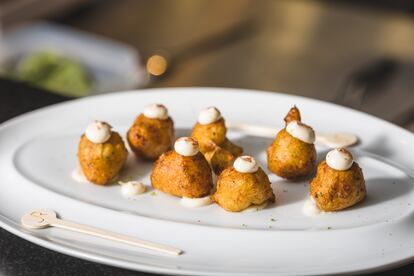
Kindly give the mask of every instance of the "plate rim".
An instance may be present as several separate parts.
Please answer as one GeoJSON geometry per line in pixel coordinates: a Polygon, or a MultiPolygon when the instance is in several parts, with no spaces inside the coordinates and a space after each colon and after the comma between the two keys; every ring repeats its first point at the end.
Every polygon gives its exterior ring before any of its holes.
{"type": "Polygon", "coordinates": [[[150,93],[154,91],[164,92],[170,90],[182,90],[185,92],[192,90],[226,90],[226,93],[242,93],[249,94],[254,93],[259,94],[276,95],[280,97],[302,99],[311,102],[328,105],[340,109],[359,114],[359,115],[368,117],[379,122],[384,123],[391,127],[399,129],[409,135],[414,135],[408,130],[404,128],[386,120],[368,113],[344,106],[331,102],[313,98],[281,92],[265,90],[248,89],[244,88],[216,87],[192,86],[187,87],[171,87],[149,88],[137,89],[98,94],[94,94],[86,97],[76,98],[46,106],[32,110],[11,118],[1,123],[0,124],[0,131],[4,128],[9,126],[10,124],[17,123],[21,120],[29,116],[45,111],[74,103],[93,100],[97,98],[112,97],[136,93],[150,93]]]}
{"type": "MultiPolygon", "coordinates": [[[[369,114],[333,103],[301,96],[288,94],[277,92],[248,89],[231,88],[221,87],[174,87],[170,88],[152,88],[123,91],[100,95],[94,95],[89,97],[71,100],[55,104],[30,111],[5,121],[0,124],[0,132],[6,128],[18,123],[26,118],[38,113],[68,105],[81,101],[92,101],[97,97],[115,97],[135,93],[149,93],[154,91],[165,92],[173,90],[176,92],[182,91],[201,90],[205,91],[210,90],[220,91],[225,90],[228,92],[249,94],[254,93],[273,94],[281,97],[302,99],[312,102],[329,105],[348,111],[355,112],[361,115],[369,117],[389,126],[404,132],[409,135],[413,135],[410,131],[387,121],[369,114]]],[[[28,241],[60,253],[112,266],[129,269],[167,274],[205,275],[209,275],[205,272],[176,269],[161,268],[129,261],[121,260],[116,260],[103,256],[99,256],[86,252],[81,249],[72,249],[63,245],[59,245],[54,243],[26,233],[13,226],[6,221],[9,219],[0,213],[0,227],[13,234],[28,241]]],[[[380,271],[400,266],[414,261],[414,251],[411,250],[412,254],[406,258],[398,261],[392,261],[379,266],[356,269],[349,271],[336,272],[334,273],[348,274],[380,271]]],[[[214,275],[232,275],[235,273],[214,273],[214,275]]],[[[327,272],[321,274],[328,274],[333,272],[327,272]]],[[[248,231],[255,231],[253,228],[248,231]]],[[[150,220],[155,218],[146,218],[150,220]]],[[[237,271],[237,275],[241,274],[237,271]]],[[[263,274],[271,274],[270,272],[263,274]]]]}
{"type": "MultiPolygon", "coordinates": [[[[82,249],[72,249],[63,245],[56,244],[51,241],[47,241],[36,236],[28,234],[23,231],[18,230],[7,222],[8,218],[5,218],[3,214],[0,214],[0,227],[5,230],[27,241],[47,249],[66,255],[101,264],[128,270],[145,272],[162,274],[163,275],[198,275],[203,276],[207,275],[226,276],[247,275],[251,275],[251,272],[215,272],[211,273],[203,271],[186,269],[174,269],[162,268],[130,261],[120,260],[115,260],[107,256],[100,256],[93,253],[89,253],[82,249]]],[[[403,266],[414,262],[414,250],[412,256],[396,261],[390,261],[378,266],[370,266],[360,269],[337,271],[320,271],[316,274],[309,274],[312,275],[351,275],[363,273],[372,273],[385,271],[403,266]]],[[[256,275],[276,275],[272,272],[256,272],[256,275]]],[[[293,273],[288,273],[284,275],[296,275],[293,273]]]]}

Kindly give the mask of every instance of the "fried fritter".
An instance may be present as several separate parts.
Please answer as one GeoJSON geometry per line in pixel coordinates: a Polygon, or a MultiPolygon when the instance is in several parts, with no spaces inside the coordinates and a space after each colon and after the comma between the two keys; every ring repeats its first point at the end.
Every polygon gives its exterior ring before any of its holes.
{"type": "Polygon", "coordinates": [[[209,195],[213,187],[212,174],[211,169],[207,161],[201,152],[200,152],[193,156],[183,156],[173,150],[166,153],[162,154],[155,164],[151,176],[151,182],[153,187],[163,192],[180,197],[199,198],[209,195]]]}
{"type": "Polygon", "coordinates": [[[301,117],[299,109],[295,106],[291,108],[288,113],[285,117],[284,120],[286,124],[287,124],[292,121],[301,121],[301,117]]]}
{"type": "Polygon", "coordinates": [[[230,152],[234,157],[238,157],[242,155],[243,151],[243,148],[238,146],[233,143],[228,139],[226,138],[222,144],[221,143],[220,147],[230,152]]]}
{"type": "MultiPolygon", "coordinates": [[[[307,143],[295,137],[288,133],[286,127],[279,132],[274,140],[267,150],[268,169],[280,177],[292,180],[301,178],[313,174],[316,168],[316,161],[317,155],[315,147],[313,143],[307,143]]],[[[294,121],[300,121],[301,118],[299,110],[294,106],[289,112],[285,118],[286,125],[294,121]]],[[[310,128],[311,127],[301,124],[303,126],[310,128]]]]}
{"type": "Polygon", "coordinates": [[[216,175],[220,175],[221,172],[225,169],[232,166],[235,159],[235,156],[229,151],[220,147],[217,147],[213,150],[205,153],[204,155],[206,159],[210,165],[213,171],[216,175]]]}
{"type": "Polygon", "coordinates": [[[211,124],[203,125],[197,122],[193,128],[191,137],[197,141],[198,141],[200,148],[200,152],[204,153],[215,149],[216,146],[220,146],[226,139],[226,135],[227,131],[223,117],[217,121],[211,124]]]}
{"type": "Polygon", "coordinates": [[[350,169],[343,171],[336,170],[329,167],[325,160],[318,167],[317,173],[314,179],[310,183],[310,192],[318,208],[323,211],[336,211],[344,209],[354,205],[363,200],[366,196],[366,191],[365,182],[362,170],[356,162],[353,163],[350,169]]]}
{"type": "Polygon", "coordinates": [[[174,138],[174,125],[172,120],[169,116],[166,120],[147,118],[142,114],[137,117],[130,129],[128,130],[127,137],[128,142],[132,151],[139,157],[150,160],[155,160],[162,154],[171,149],[174,138]]]}
{"type": "Polygon", "coordinates": [[[213,196],[213,200],[221,206],[225,210],[233,212],[238,212],[243,210],[252,205],[259,205],[265,203],[266,201],[273,202],[276,200],[268,177],[260,167],[255,173],[243,173],[239,172],[232,167],[225,169],[219,176],[216,191],[213,196]]]}
{"type": "Polygon", "coordinates": [[[268,167],[272,172],[281,177],[287,179],[297,179],[311,174],[315,171],[317,154],[314,145],[306,143],[292,136],[283,128],[277,135],[276,138],[268,149],[267,152],[268,167]]]}
{"type": "Polygon", "coordinates": [[[112,132],[109,140],[104,143],[98,144],[89,141],[85,135],[82,135],[78,148],[78,158],[82,170],[85,176],[90,182],[101,185],[107,184],[111,179],[115,178],[123,166],[127,158],[128,153],[125,147],[123,140],[117,132],[112,132]]]}
{"type": "Polygon", "coordinates": [[[215,174],[219,175],[223,170],[232,165],[232,164],[236,157],[240,156],[243,152],[242,148],[234,144],[226,137],[227,129],[225,125],[225,121],[222,117],[218,121],[208,124],[204,125],[197,122],[192,131],[192,138],[198,141],[200,146],[200,150],[205,156],[207,160],[211,166],[215,174]]]}

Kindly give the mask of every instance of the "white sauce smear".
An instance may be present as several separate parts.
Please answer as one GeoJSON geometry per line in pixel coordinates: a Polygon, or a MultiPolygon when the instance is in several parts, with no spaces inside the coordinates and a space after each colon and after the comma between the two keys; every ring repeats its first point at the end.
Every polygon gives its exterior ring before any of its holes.
{"type": "Polygon", "coordinates": [[[137,181],[133,181],[123,182],[120,181],[119,183],[121,186],[121,191],[122,195],[126,198],[131,198],[135,196],[140,194],[145,193],[146,189],[145,185],[142,183],[137,181]]]}
{"type": "Polygon", "coordinates": [[[304,215],[310,217],[314,217],[320,214],[321,212],[319,208],[317,207],[315,202],[313,198],[310,196],[305,202],[303,206],[302,211],[304,215]]]}
{"type": "Polygon", "coordinates": [[[250,206],[241,212],[248,212],[246,213],[255,212],[262,210],[266,208],[268,204],[268,202],[267,201],[262,204],[258,205],[254,205],[250,206]]]}
{"type": "Polygon", "coordinates": [[[352,146],[358,142],[358,140],[357,136],[351,133],[333,133],[331,134],[320,134],[316,136],[317,143],[318,142],[320,142],[330,148],[339,148],[352,146]]]}
{"type": "Polygon", "coordinates": [[[74,169],[71,174],[72,179],[79,183],[90,183],[87,179],[82,170],[79,166],[78,168],[74,169]]]}
{"type": "Polygon", "coordinates": [[[211,204],[212,202],[211,197],[210,195],[205,197],[199,198],[192,198],[184,197],[180,200],[180,204],[185,207],[190,208],[196,208],[206,206],[211,204]]]}

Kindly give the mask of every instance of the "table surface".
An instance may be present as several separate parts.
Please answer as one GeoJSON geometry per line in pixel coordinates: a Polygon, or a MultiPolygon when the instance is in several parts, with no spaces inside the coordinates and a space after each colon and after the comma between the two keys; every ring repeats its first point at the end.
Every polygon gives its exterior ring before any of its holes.
{"type": "MultiPolygon", "coordinates": [[[[362,65],[382,57],[390,57],[398,62],[398,72],[387,85],[368,97],[359,109],[403,126],[414,131],[414,104],[412,93],[414,78],[412,78],[414,54],[414,19],[406,14],[354,8],[345,4],[334,5],[326,2],[310,1],[263,1],[239,0],[139,1],[126,0],[122,1],[99,1],[89,7],[55,18],[58,22],[127,43],[139,49],[142,58],[161,51],[175,58],[173,69],[167,76],[153,81],[149,87],[208,86],[235,87],[279,91],[330,101],[334,99],[339,86],[347,76],[362,65]],[[248,18],[253,18],[255,28],[245,31],[243,36],[200,51],[188,50],[212,37],[243,22],[248,18]]],[[[110,267],[85,261],[48,250],[21,239],[0,229],[0,275],[150,275],[110,267]]],[[[0,79],[0,122],[27,111],[67,99],[22,84],[0,79]]],[[[409,265],[392,271],[393,275],[404,275],[414,271],[414,265],[409,265]]]]}

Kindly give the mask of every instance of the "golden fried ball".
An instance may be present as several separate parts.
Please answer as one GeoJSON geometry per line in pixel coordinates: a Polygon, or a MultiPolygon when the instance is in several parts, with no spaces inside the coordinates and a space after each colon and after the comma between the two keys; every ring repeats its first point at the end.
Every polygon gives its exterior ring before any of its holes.
{"type": "Polygon", "coordinates": [[[221,143],[220,147],[230,152],[234,157],[238,157],[242,155],[243,151],[243,148],[238,146],[233,143],[228,139],[226,138],[222,144],[221,143]]]}
{"type": "Polygon", "coordinates": [[[323,211],[336,211],[344,209],[354,205],[363,200],[366,196],[366,190],[364,177],[361,169],[355,161],[349,170],[341,171],[330,168],[325,160],[318,167],[317,173],[314,179],[310,183],[310,192],[318,208],[323,211]]]}
{"type": "Polygon", "coordinates": [[[194,156],[182,156],[173,150],[161,155],[154,165],[151,176],[151,182],[153,187],[161,191],[175,196],[182,197],[197,198],[209,195],[213,187],[212,174],[210,166],[201,152],[200,152],[194,156]]]}
{"type": "Polygon", "coordinates": [[[193,128],[191,137],[197,141],[198,141],[200,147],[200,151],[204,153],[209,151],[214,150],[215,146],[219,146],[225,141],[227,129],[226,130],[225,122],[223,118],[213,123],[205,125],[200,124],[197,122],[193,128]]]}
{"type": "Polygon", "coordinates": [[[289,111],[287,115],[285,116],[284,120],[286,124],[287,124],[292,121],[301,121],[301,117],[299,109],[295,106],[293,106],[289,111]]]}
{"type": "Polygon", "coordinates": [[[150,160],[155,160],[163,153],[171,149],[174,138],[174,125],[172,120],[170,117],[166,120],[146,118],[143,114],[137,117],[130,129],[128,130],[127,137],[128,142],[132,151],[139,157],[150,160]]]}
{"type": "Polygon", "coordinates": [[[222,117],[221,119],[213,123],[207,125],[203,125],[198,123],[193,127],[192,138],[198,141],[200,147],[200,151],[204,154],[215,174],[219,175],[223,170],[232,165],[236,157],[240,156],[243,152],[242,148],[232,143],[226,136],[227,128],[226,130],[225,122],[222,117]]]}
{"type": "Polygon", "coordinates": [[[232,166],[234,162],[235,158],[235,156],[229,151],[220,147],[216,147],[215,150],[210,151],[205,153],[204,155],[206,159],[210,165],[213,171],[216,175],[220,175],[221,172],[227,168],[232,166]]]}
{"type": "Polygon", "coordinates": [[[315,171],[317,154],[316,153],[315,145],[306,143],[292,136],[283,128],[277,135],[276,138],[267,150],[268,169],[282,178],[291,179],[297,179],[311,174],[315,171]]]}
{"type": "Polygon", "coordinates": [[[96,144],[88,140],[86,136],[82,135],[78,148],[78,158],[82,170],[87,179],[91,182],[100,185],[104,185],[115,178],[125,163],[128,153],[123,141],[119,134],[116,132],[112,132],[110,139],[104,143],[100,144],[96,144]]]}
{"type": "Polygon", "coordinates": [[[216,191],[213,196],[214,201],[227,211],[236,212],[242,211],[252,205],[259,205],[268,201],[273,202],[276,200],[268,177],[260,167],[256,173],[240,173],[232,167],[225,169],[219,176],[216,191]]]}
{"type": "MultiPolygon", "coordinates": [[[[310,144],[302,141],[294,137],[287,132],[285,128],[279,132],[274,140],[267,150],[267,160],[270,171],[283,178],[291,180],[297,179],[313,174],[316,168],[316,160],[317,156],[314,144],[310,144]]],[[[288,113],[284,119],[286,125],[292,121],[296,121],[300,122],[301,118],[300,112],[295,105],[288,113]]]]}

